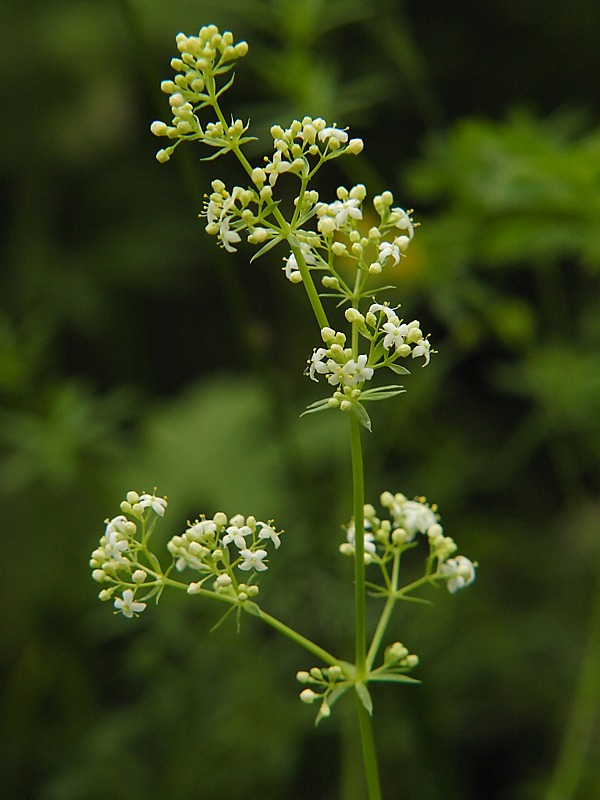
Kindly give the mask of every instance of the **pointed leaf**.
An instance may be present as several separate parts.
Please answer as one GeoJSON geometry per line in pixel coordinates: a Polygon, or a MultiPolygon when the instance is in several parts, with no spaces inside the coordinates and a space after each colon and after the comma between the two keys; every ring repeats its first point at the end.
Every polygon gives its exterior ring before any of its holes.
{"type": "Polygon", "coordinates": [[[382,673],[380,674],[371,674],[369,678],[370,682],[388,682],[407,683],[420,684],[421,681],[402,674],[382,673]]]}
{"type": "Polygon", "coordinates": [[[281,235],[277,235],[260,249],[250,260],[250,263],[254,262],[255,260],[259,258],[270,250],[285,238],[281,235]]]}
{"type": "Polygon", "coordinates": [[[371,421],[369,416],[364,407],[359,403],[353,403],[351,407],[352,411],[358,419],[361,424],[370,432],[372,432],[371,421]]]}
{"type": "Polygon", "coordinates": [[[367,687],[364,683],[358,681],[355,685],[355,690],[362,704],[371,717],[373,710],[373,706],[371,697],[367,687]]]}
{"type": "Polygon", "coordinates": [[[397,364],[388,364],[387,366],[394,372],[398,374],[410,374],[410,371],[405,367],[401,365],[397,364]]]}

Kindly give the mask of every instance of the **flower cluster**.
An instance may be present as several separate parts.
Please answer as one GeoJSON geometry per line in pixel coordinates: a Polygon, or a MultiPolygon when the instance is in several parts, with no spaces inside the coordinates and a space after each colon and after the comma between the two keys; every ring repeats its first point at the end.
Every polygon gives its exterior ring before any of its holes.
{"type": "Polygon", "coordinates": [[[307,704],[311,704],[317,700],[321,701],[316,720],[317,725],[321,719],[331,716],[331,707],[341,694],[353,684],[345,674],[341,666],[337,664],[327,668],[314,667],[308,671],[299,671],[296,675],[296,679],[302,684],[310,684],[318,688],[318,692],[308,686],[300,692],[300,699],[307,704]]]}
{"type": "Polygon", "coordinates": [[[98,596],[103,601],[114,599],[115,610],[130,618],[139,615],[146,607],[145,600],[153,596],[159,597],[166,584],[185,589],[191,594],[206,591],[227,595],[232,602],[243,602],[258,595],[259,588],[254,583],[256,574],[267,570],[267,547],[279,548],[281,531],[275,529],[273,521],[264,523],[251,516],[245,518],[239,514],[230,518],[220,511],[211,519],[202,518],[189,525],[185,533],[172,537],[166,545],[172,561],[167,569],[163,569],[157,557],[149,548],[149,541],[158,517],[163,517],[167,506],[167,499],[151,494],[130,491],[120,506],[122,514],[106,521],[105,531],[90,559],[93,579],[104,586],[98,596]],[[203,575],[198,582],[180,583],[168,577],[174,568],[179,573],[189,568],[203,575]],[[248,576],[247,582],[239,582],[237,570],[248,576]],[[209,590],[202,590],[203,584],[212,578],[209,590]]]}
{"type": "Polygon", "coordinates": [[[367,401],[384,399],[404,391],[402,386],[392,385],[364,391],[364,384],[372,378],[376,369],[386,366],[398,374],[407,374],[409,370],[395,362],[410,355],[414,358],[423,357],[425,367],[429,362],[432,351],[429,338],[424,336],[417,319],[406,323],[397,316],[394,309],[378,303],[372,303],[365,316],[355,308],[348,308],[345,313],[346,318],[370,344],[368,354],[355,354],[352,348],[345,347],[346,339],[345,334],[326,327],[321,330],[321,336],[326,347],[316,348],[308,362],[307,375],[316,382],[318,374],[324,376],[329,384],[336,387],[332,397],[312,403],[305,413],[311,413],[333,407],[356,413],[363,424],[370,429],[370,420],[362,404],[367,401]]]}
{"type": "Polygon", "coordinates": [[[104,601],[111,600],[117,590],[122,590],[122,597],[117,597],[114,601],[115,608],[125,616],[131,618],[147,608],[145,603],[135,599],[138,591],[146,592],[144,599],[155,593],[161,573],[156,570],[156,565],[145,561],[144,556],[144,542],[151,534],[157,517],[163,517],[167,506],[167,499],[153,494],[130,491],[121,505],[122,514],[107,520],[104,535],[100,538],[99,545],[91,554],[90,565],[93,579],[105,587],[99,592],[99,598],[104,601]]]}
{"type": "Polygon", "coordinates": [[[190,525],[184,534],[173,536],[166,546],[175,561],[175,568],[179,571],[189,568],[205,574],[199,581],[190,583],[187,590],[190,594],[197,593],[209,578],[213,579],[213,591],[233,594],[240,600],[247,599],[239,593],[256,597],[258,586],[240,588],[234,568],[251,574],[250,584],[257,572],[268,570],[266,545],[273,545],[276,549],[281,545],[280,533],[273,526],[272,521],[268,523],[262,522],[251,516],[244,518],[241,514],[228,518],[223,512],[219,512],[211,519],[201,518],[190,525]]]}
{"type": "MultiPolygon", "coordinates": [[[[476,563],[461,555],[455,556],[457,545],[451,537],[446,536],[440,524],[436,506],[430,506],[424,498],[408,499],[401,493],[393,494],[387,490],[380,497],[381,504],[388,512],[388,519],[383,519],[377,516],[375,508],[370,504],[364,505],[364,558],[366,564],[379,564],[383,569],[403,552],[415,546],[419,533],[426,538],[428,547],[424,577],[410,585],[411,591],[421,585],[438,581],[445,581],[449,592],[453,593],[471,584],[475,579],[476,563]]],[[[338,547],[343,555],[353,556],[355,552],[355,529],[352,521],[346,528],[346,541],[338,547]]]]}
{"type": "Polygon", "coordinates": [[[198,110],[207,106],[214,107],[219,96],[231,83],[217,91],[215,77],[233,69],[236,61],[248,52],[247,42],[234,43],[232,33],[226,30],[222,35],[215,25],[201,27],[198,36],[187,36],[183,33],[177,34],[176,41],[180,56],[172,59],[171,64],[176,73],[174,80],[166,80],[161,83],[161,90],[168,95],[173,117],[171,125],[158,120],[152,123],[151,130],[154,135],[176,140],[174,144],[157,152],[157,160],[162,163],[169,160],[175,148],[181,141],[199,139],[224,151],[231,148],[232,144],[238,146],[247,140],[242,137],[248,128],[238,119],[228,126],[219,120],[208,124],[204,131],[197,115],[198,110]]]}

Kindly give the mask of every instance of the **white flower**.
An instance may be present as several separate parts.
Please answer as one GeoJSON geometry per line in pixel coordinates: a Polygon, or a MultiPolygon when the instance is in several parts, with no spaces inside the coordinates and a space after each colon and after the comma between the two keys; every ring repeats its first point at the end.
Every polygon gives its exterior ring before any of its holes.
{"type": "Polygon", "coordinates": [[[240,235],[235,231],[230,229],[230,221],[228,216],[223,216],[219,224],[218,236],[225,250],[229,252],[236,252],[236,248],[232,245],[239,243],[241,239],[240,235]]]}
{"type": "Polygon", "coordinates": [[[349,386],[354,386],[372,378],[374,372],[373,368],[367,367],[367,356],[363,354],[358,356],[357,360],[350,359],[342,368],[344,385],[349,386]]]}
{"type": "Polygon", "coordinates": [[[129,522],[124,515],[120,515],[115,517],[108,521],[105,533],[107,537],[111,534],[117,532],[125,535],[128,531],[129,522]]]}
{"type": "Polygon", "coordinates": [[[121,564],[128,564],[127,560],[122,554],[130,548],[126,539],[119,538],[120,534],[115,531],[111,531],[106,538],[106,542],[103,547],[105,553],[108,560],[113,560],[121,564]]]}
{"type": "Polygon", "coordinates": [[[238,565],[241,570],[246,570],[254,569],[257,571],[263,571],[267,570],[267,565],[262,562],[267,557],[267,551],[260,549],[253,552],[248,549],[242,549],[240,552],[241,557],[244,559],[242,563],[238,565]]]}
{"type": "MultiPolygon", "coordinates": [[[[382,329],[386,334],[383,340],[383,347],[389,350],[392,346],[398,351],[405,343],[405,338],[408,333],[408,326],[404,323],[387,321],[382,327],[382,329]]],[[[410,348],[408,350],[410,353],[410,348]]]]}
{"type": "Polygon", "coordinates": [[[348,140],[348,134],[344,131],[334,126],[332,127],[326,127],[319,131],[318,137],[321,142],[329,142],[331,146],[331,140],[335,141],[337,148],[340,145],[345,144],[348,140]]]}
{"type": "Polygon", "coordinates": [[[412,239],[414,235],[414,229],[412,220],[407,212],[403,209],[399,207],[396,207],[391,210],[391,217],[397,217],[397,221],[395,223],[396,227],[403,231],[405,231],[409,239],[412,239]]]}
{"type": "Polygon", "coordinates": [[[339,229],[347,222],[348,218],[356,219],[358,220],[362,219],[362,212],[360,208],[360,200],[351,198],[343,201],[337,200],[329,204],[329,212],[333,217],[337,229],[339,229]]]}
{"type": "Polygon", "coordinates": [[[414,534],[417,532],[424,533],[433,525],[437,524],[437,519],[433,511],[426,505],[417,501],[407,501],[402,504],[401,511],[403,518],[403,526],[409,533],[414,534]]]}
{"type": "MultiPolygon", "coordinates": [[[[376,546],[373,535],[367,531],[364,535],[364,552],[372,555],[376,553],[376,546]]],[[[347,542],[352,548],[353,552],[355,547],[355,527],[353,522],[348,525],[346,534],[347,542]]]]}
{"type": "Polygon", "coordinates": [[[222,540],[224,545],[227,545],[232,542],[242,551],[246,547],[245,537],[252,535],[252,530],[247,525],[239,526],[233,525],[228,527],[225,535],[222,540]]]}
{"type": "Polygon", "coordinates": [[[388,258],[392,258],[395,266],[399,263],[401,255],[399,246],[395,243],[385,242],[379,243],[379,259],[383,264],[388,258]]]}
{"type": "Polygon", "coordinates": [[[379,312],[383,312],[387,316],[388,320],[396,316],[395,309],[392,309],[388,304],[373,303],[369,308],[367,313],[371,313],[374,314],[379,312]]]}
{"type": "Polygon", "coordinates": [[[412,353],[412,357],[415,358],[421,356],[423,356],[425,360],[423,366],[426,366],[430,361],[431,345],[428,339],[421,338],[413,349],[412,353]]]}
{"type": "Polygon", "coordinates": [[[283,160],[282,151],[280,150],[276,150],[273,157],[272,163],[267,161],[267,165],[264,169],[265,173],[269,174],[269,182],[271,187],[273,187],[277,179],[278,175],[288,171],[292,166],[289,161],[283,160]]]}
{"type": "Polygon", "coordinates": [[[459,590],[468,586],[474,581],[476,576],[475,569],[476,565],[464,556],[459,555],[446,561],[440,568],[440,573],[447,578],[447,588],[450,593],[454,593],[459,590]]]}
{"type": "Polygon", "coordinates": [[[139,506],[142,508],[151,508],[159,516],[164,516],[167,505],[167,499],[153,495],[145,494],[141,494],[139,501],[139,506]]]}
{"type": "Polygon", "coordinates": [[[274,543],[275,548],[279,548],[281,541],[279,536],[273,527],[267,525],[263,525],[258,536],[259,539],[269,539],[274,543]]]}
{"type": "Polygon", "coordinates": [[[309,374],[311,380],[316,381],[315,372],[322,374],[327,374],[329,370],[328,366],[323,360],[327,355],[328,351],[324,348],[319,348],[314,351],[310,361],[309,374]]]}
{"type": "Polygon", "coordinates": [[[207,520],[201,520],[194,523],[191,527],[187,529],[186,534],[187,539],[200,542],[204,540],[205,538],[209,540],[213,538],[212,534],[216,533],[216,525],[214,520],[209,519],[207,520]]]}
{"type": "MultiPolygon", "coordinates": [[[[285,274],[287,279],[295,283],[300,282],[301,278],[296,257],[292,252],[287,259],[284,268],[285,274]]],[[[300,247],[306,263],[308,265],[316,265],[316,260],[314,255],[310,250],[309,245],[302,243],[300,247]]]]}
{"type": "Polygon", "coordinates": [[[123,591],[122,598],[117,597],[114,602],[114,607],[126,617],[130,618],[142,612],[146,607],[146,603],[134,601],[134,593],[130,588],[123,591]]]}

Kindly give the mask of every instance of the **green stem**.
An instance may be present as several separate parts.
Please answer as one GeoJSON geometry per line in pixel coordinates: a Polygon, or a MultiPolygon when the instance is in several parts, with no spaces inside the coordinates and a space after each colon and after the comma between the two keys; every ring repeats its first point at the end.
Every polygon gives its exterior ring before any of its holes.
{"type": "Polygon", "coordinates": [[[354,561],[355,571],[355,660],[357,680],[363,681],[367,678],[366,663],[366,598],[364,551],[364,478],[360,422],[354,414],[350,413],[352,470],[353,480],[353,504],[355,555],[354,561]]]}
{"type": "MultiPolygon", "coordinates": [[[[313,642],[290,628],[279,620],[260,609],[260,612],[255,615],[279,632],[312,654],[325,663],[331,666],[341,663],[336,657],[313,642]]],[[[243,605],[242,608],[249,613],[254,614],[250,609],[243,605]]]]}
{"type": "Polygon", "coordinates": [[[364,707],[357,693],[355,693],[360,730],[364,765],[368,796],[369,800],[381,800],[382,797],[378,770],[375,744],[373,734],[371,717],[368,712],[364,707]]]}
{"type": "Polygon", "coordinates": [[[295,257],[303,282],[306,293],[320,328],[329,327],[328,319],[313,281],[312,276],[308,267],[301,249],[298,245],[293,245],[288,242],[295,257]]]}
{"type": "MultiPolygon", "coordinates": [[[[331,666],[340,664],[340,660],[317,644],[297,632],[259,607],[255,602],[241,604],[242,610],[251,615],[257,617],[270,626],[325,663],[331,666]]],[[[200,588],[193,594],[202,596],[234,606],[238,606],[238,600],[230,595],[216,593],[210,590],[200,588]]],[[[171,587],[187,590],[189,585],[163,576],[160,582],[171,587]]]]}
{"type": "MultiPolygon", "coordinates": [[[[355,550],[355,664],[357,681],[366,681],[368,674],[366,654],[366,600],[364,546],[364,476],[360,422],[354,414],[350,414],[353,487],[354,534],[355,550]]],[[[381,800],[381,795],[376,752],[372,728],[371,717],[356,693],[357,708],[361,738],[364,768],[369,800],[381,800]]]]}
{"type": "Polygon", "coordinates": [[[392,574],[390,591],[376,628],[367,656],[367,667],[369,671],[371,670],[378,651],[380,647],[383,636],[387,628],[392,613],[398,599],[395,594],[397,590],[399,572],[400,554],[395,552],[392,570],[392,574]]]}

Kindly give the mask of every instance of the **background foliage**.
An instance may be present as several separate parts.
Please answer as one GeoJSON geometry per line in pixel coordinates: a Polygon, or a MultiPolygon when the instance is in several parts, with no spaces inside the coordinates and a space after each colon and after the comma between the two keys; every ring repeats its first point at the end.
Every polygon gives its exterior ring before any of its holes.
{"type": "Polygon", "coordinates": [[[232,258],[218,249],[195,219],[211,177],[237,180],[234,164],[199,162],[196,152],[182,148],[168,167],[157,165],[148,122],[167,113],[157,85],[167,74],[175,34],[212,21],[251,43],[228,101],[238,116],[252,118],[254,135],[306,113],[351,126],[367,145],[321,192],[362,179],[372,193],[389,187],[423,224],[396,278],[404,309],[430,329],[439,352],[431,368],[407,378],[408,394],[376,408],[368,450],[367,496],[388,488],[438,501],[448,533],[481,565],[478,583],[463,597],[436,596],[436,608],[407,607],[394,631],[421,659],[422,688],[377,693],[376,726],[387,796],[413,800],[594,800],[599,796],[600,594],[598,587],[600,502],[600,73],[597,68],[600,10],[595,0],[549,5],[544,0],[443,3],[426,0],[265,0],[88,2],[59,0],[44,4],[3,4],[0,90],[5,114],[2,160],[2,292],[0,296],[0,465],[2,581],[0,753],[3,797],[42,800],[276,798],[355,800],[362,797],[352,720],[342,713],[313,731],[311,713],[297,701],[296,669],[312,666],[302,654],[248,619],[238,636],[230,626],[208,635],[219,611],[173,595],[132,624],[99,604],[87,568],[88,553],[126,490],[159,488],[170,500],[165,539],[202,511],[272,515],[290,534],[263,589],[266,608],[341,653],[350,636],[351,594],[348,562],[336,556],[341,523],[349,518],[349,458],[343,423],[332,413],[297,419],[315,391],[301,372],[316,339],[304,295],[279,273],[283,251],[250,266],[245,248],[232,258]]]}

